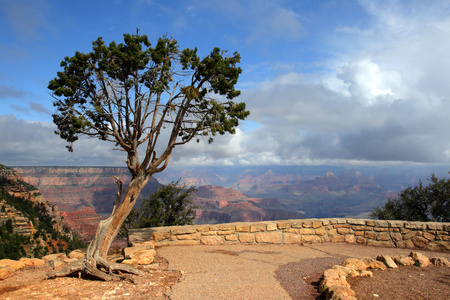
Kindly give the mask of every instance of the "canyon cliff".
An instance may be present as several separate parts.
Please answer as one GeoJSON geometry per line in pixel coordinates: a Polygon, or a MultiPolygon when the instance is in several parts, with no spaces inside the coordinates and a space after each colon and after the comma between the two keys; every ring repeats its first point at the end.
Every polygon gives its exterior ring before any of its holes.
{"type": "Polygon", "coordinates": [[[81,245],[74,237],[71,231],[65,223],[57,206],[49,202],[40,192],[37,188],[25,182],[23,177],[15,171],[3,165],[0,165],[0,241],[0,256],[3,258],[14,258],[18,256],[40,257],[48,253],[59,252],[81,245]]]}
{"type": "Polygon", "coordinates": [[[248,197],[241,192],[220,186],[206,185],[208,186],[200,186],[193,196],[193,204],[201,207],[196,210],[197,214],[195,224],[242,222],[249,222],[300,218],[304,217],[302,214],[289,210],[289,208],[282,204],[276,199],[254,198],[248,197]]]}
{"type": "MultiPolygon", "coordinates": [[[[119,178],[123,183],[125,189],[131,178],[128,169],[124,168],[106,167],[18,167],[14,169],[21,174],[24,181],[37,187],[47,200],[59,207],[69,227],[76,232],[83,241],[88,242],[92,240],[95,235],[99,221],[109,216],[112,210],[117,191],[117,186],[115,180],[112,176],[119,178]]],[[[155,192],[160,185],[156,179],[152,178],[142,192],[136,205],[139,206],[142,197],[146,197],[150,194],[155,192]]]]}

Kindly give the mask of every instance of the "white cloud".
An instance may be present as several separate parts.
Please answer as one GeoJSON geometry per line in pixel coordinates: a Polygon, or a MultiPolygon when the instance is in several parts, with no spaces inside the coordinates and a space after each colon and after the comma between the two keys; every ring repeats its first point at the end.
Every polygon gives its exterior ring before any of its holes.
{"type": "Polygon", "coordinates": [[[2,115],[0,118],[0,140],[4,141],[1,146],[0,163],[10,166],[26,166],[41,165],[56,166],[75,166],[79,165],[94,166],[125,166],[123,154],[117,151],[111,151],[113,144],[92,139],[83,138],[74,143],[74,153],[69,153],[65,147],[66,143],[56,135],[54,133],[56,126],[50,123],[33,121],[26,121],[17,119],[13,116],[2,115]]]}
{"type": "MultiPolygon", "coordinates": [[[[355,48],[332,56],[325,73],[305,74],[290,72],[266,81],[257,88],[244,92],[243,97],[252,112],[251,119],[261,124],[257,134],[250,134],[249,140],[258,139],[271,151],[264,152],[264,157],[269,153],[283,162],[346,161],[403,161],[449,163],[450,135],[448,131],[450,120],[447,116],[450,108],[450,86],[447,81],[450,76],[450,61],[447,57],[450,49],[450,19],[435,6],[421,11],[424,5],[420,4],[414,9],[404,9],[406,4],[388,5],[385,10],[384,5],[364,2],[374,18],[371,28],[365,30],[366,34],[353,30],[360,37],[355,41],[355,37],[338,36],[342,45],[350,41],[355,48]]],[[[334,41],[332,51],[339,51],[339,45],[334,41]]],[[[255,156],[261,149],[249,147],[250,151],[255,150],[255,156]]],[[[448,10],[448,5],[441,9],[448,10]]]]}

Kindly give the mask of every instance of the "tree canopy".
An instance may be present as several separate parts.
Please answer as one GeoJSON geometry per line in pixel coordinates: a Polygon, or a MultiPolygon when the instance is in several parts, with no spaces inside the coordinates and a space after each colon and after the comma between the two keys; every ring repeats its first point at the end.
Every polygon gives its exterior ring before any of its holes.
{"type": "Polygon", "coordinates": [[[58,128],[57,134],[68,142],[68,150],[73,152],[73,144],[82,134],[115,143],[118,149],[128,153],[127,166],[134,175],[142,167],[150,171],[162,171],[156,168],[165,164],[173,148],[191,141],[195,136],[209,136],[210,143],[215,134],[234,133],[239,122],[250,114],[245,108],[245,103],[236,103],[231,100],[239,95],[241,91],[234,89],[242,69],[236,65],[240,62],[240,55],[236,52],[231,56],[216,47],[204,59],[197,56],[197,48],[180,50],[176,40],[166,36],[159,38],[156,46],[152,47],[146,35],[137,35],[124,34],[124,44],[112,42],[107,46],[101,37],[93,42],[93,51],[89,53],[76,52],[73,57],[65,57],[61,64],[63,71],[57,73],[57,77],[50,81],[48,88],[53,91],[54,102],[57,112],[52,116],[58,128]],[[137,148],[144,143],[146,148],[144,159],[137,159],[137,148]],[[163,149],[161,155],[156,155],[157,149],[163,149]],[[158,148],[157,143],[163,143],[165,148],[158,148]],[[169,132],[165,136],[161,135],[162,130],[169,132]]]}
{"type": "Polygon", "coordinates": [[[389,199],[383,207],[375,209],[371,216],[375,218],[386,220],[397,220],[420,221],[426,222],[429,221],[450,222],[450,179],[443,178],[439,179],[433,173],[429,179],[430,183],[427,187],[419,180],[419,184],[413,187],[409,187],[402,191],[397,199],[389,199]]]}

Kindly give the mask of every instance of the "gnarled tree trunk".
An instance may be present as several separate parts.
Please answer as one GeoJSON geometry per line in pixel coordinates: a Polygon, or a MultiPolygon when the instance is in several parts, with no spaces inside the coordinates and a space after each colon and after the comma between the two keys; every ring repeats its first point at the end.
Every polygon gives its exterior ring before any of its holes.
{"type": "Polygon", "coordinates": [[[104,220],[100,221],[95,237],[90,244],[84,257],[70,264],[66,267],[58,271],[48,274],[48,278],[64,277],[76,273],[85,273],[106,281],[121,279],[130,279],[121,272],[135,274],[139,274],[139,271],[132,267],[124,264],[109,262],[106,257],[112,243],[121,227],[134,205],[141,191],[151,177],[143,172],[140,172],[137,177],[133,177],[125,192],[122,202],[122,182],[117,178],[118,189],[117,198],[111,216],[104,220]]]}

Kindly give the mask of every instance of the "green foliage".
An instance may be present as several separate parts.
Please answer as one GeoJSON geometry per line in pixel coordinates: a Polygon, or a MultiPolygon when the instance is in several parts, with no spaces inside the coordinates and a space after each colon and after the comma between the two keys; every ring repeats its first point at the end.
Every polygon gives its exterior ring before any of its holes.
{"type": "MultiPolygon", "coordinates": [[[[67,252],[72,250],[86,247],[85,244],[75,237],[70,238],[66,235],[62,234],[53,228],[53,222],[52,218],[48,213],[44,203],[35,203],[26,199],[9,195],[2,186],[15,184],[4,178],[0,178],[0,199],[2,199],[9,205],[22,212],[33,224],[37,231],[31,236],[27,236],[15,233],[13,233],[13,222],[10,218],[0,225],[0,258],[19,259],[27,256],[24,246],[30,250],[29,255],[39,258],[48,253],[47,249],[42,248],[37,242],[41,239],[47,242],[47,234],[51,235],[55,241],[66,241],[68,246],[65,250],[67,252]]],[[[65,232],[71,232],[67,229],[64,229],[65,232]]],[[[33,186],[30,190],[36,189],[33,186]]],[[[59,250],[63,250],[61,246],[59,250]]]]}
{"type": "Polygon", "coordinates": [[[128,216],[121,230],[121,236],[125,236],[128,229],[137,228],[168,226],[185,225],[193,224],[196,215],[195,210],[198,206],[192,206],[191,194],[197,189],[194,187],[187,188],[187,185],[179,186],[179,181],[177,181],[161,187],[153,194],[143,200],[139,209],[133,208],[132,211],[128,216]]]}
{"type": "Polygon", "coordinates": [[[371,215],[371,217],[386,220],[397,220],[420,221],[424,222],[429,221],[450,222],[450,179],[438,179],[433,173],[429,180],[430,184],[425,187],[420,180],[419,184],[413,187],[409,187],[402,191],[398,199],[389,199],[383,207],[377,207],[371,215]]]}
{"type": "Polygon", "coordinates": [[[86,135],[114,142],[130,154],[134,154],[138,144],[148,141],[149,145],[147,155],[154,155],[155,146],[160,130],[166,126],[170,127],[172,132],[168,149],[187,142],[197,135],[234,133],[239,120],[245,119],[249,114],[245,107],[245,103],[236,103],[229,101],[240,95],[240,91],[234,88],[242,69],[236,65],[240,63],[240,55],[236,52],[231,56],[216,47],[204,59],[197,56],[197,48],[180,50],[176,40],[165,36],[158,39],[156,46],[152,47],[146,35],[137,35],[124,34],[124,43],[106,45],[101,37],[93,42],[92,52],[86,53],[77,52],[71,57],[65,57],[61,64],[63,71],[58,72],[56,77],[50,81],[48,87],[53,93],[56,112],[53,119],[58,128],[57,134],[68,142],[68,150],[73,151],[73,144],[80,135],[86,135]],[[218,101],[223,95],[228,101],[218,101]],[[146,120],[152,120],[150,127],[146,120]]]}
{"type": "Polygon", "coordinates": [[[7,221],[0,225],[0,259],[4,259],[7,258],[17,260],[27,255],[23,246],[25,244],[30,244],[30,238],[12,232],[12,219],[8,219],[7,221]]]}

